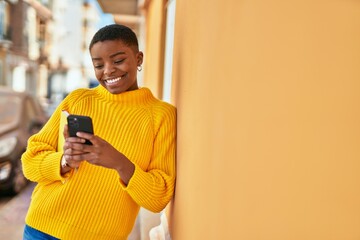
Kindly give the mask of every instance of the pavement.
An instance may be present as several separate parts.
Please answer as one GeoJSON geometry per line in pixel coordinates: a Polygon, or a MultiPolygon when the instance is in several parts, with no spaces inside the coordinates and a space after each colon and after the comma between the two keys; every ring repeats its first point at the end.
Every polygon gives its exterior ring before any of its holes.
{"type": "Polygon", "coordinates": [[[2,207],[0,211],[0,239],[7,240],[22,240],[23,231],[25,223],[25,218],[30,202],[32,192],[35,185],[34,183],[30,183],[23,191],[13,198],[2,207]]]}

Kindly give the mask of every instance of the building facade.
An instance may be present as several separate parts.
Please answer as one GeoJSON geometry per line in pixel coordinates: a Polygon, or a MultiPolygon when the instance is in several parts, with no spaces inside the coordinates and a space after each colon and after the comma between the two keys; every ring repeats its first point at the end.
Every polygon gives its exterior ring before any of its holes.
{"type": "Polygon", "coordinates": [[[100,18],[100,10],[89,1],[81,0],[70,1],[56,0],[0,0],[0,84],[18,91],[26,91],[42,99],[50,114],[67,93],[79,87],[89,87],[95,78],[90,57],[88,51],[88,46],[92,36],[97,29],[100,18]]]}
{"type": "Polygon", "coordinates": [[[47,45],[47,26],[52,17],[51,11],[44,5],[36,1],[26,0],[20,0],[4,1],[0,1],[0,50],[0,84],[14,89],[18,91],[27,91],[38,96],[43,96],[46,92],[46,85],[42,84],[46,81],[46,73],[48,52],[47,45]]]}
{"type": "Polygon", "coordinates": [[[51,103],[49,112],[51,112],[68,93],[77,88],[85,87],[89,87],[95,80],[94,72],[88,50],[88,46],[92,36],[97,29],[100,18],[100,12],[95,6],[88,1],[80,0],[52,0],[51,8],[53,15],[53,20],[49,25],[49,30],[51,33],[51,42],[49,56],[48,95],[51,103]]]}

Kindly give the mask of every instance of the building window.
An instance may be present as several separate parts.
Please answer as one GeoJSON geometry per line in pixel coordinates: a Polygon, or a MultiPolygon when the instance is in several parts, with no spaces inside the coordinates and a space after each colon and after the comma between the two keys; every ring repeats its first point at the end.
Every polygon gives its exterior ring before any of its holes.
{"type": "Polygon", "coordinates": [[[8,29],[8,13],[7,15],[8,7],[8,3],[4,1],[0,1],[0,40],[4,39],[8,39],[9,37],[7,33],[8,29]]]}

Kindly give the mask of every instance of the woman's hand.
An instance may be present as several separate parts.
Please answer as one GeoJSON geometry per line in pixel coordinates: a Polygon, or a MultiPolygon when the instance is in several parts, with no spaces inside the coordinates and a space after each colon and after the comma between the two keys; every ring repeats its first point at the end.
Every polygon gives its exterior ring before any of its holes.
{"type": "Polygon", "coordinates": [[[92,164],[108,168],[117,170],[123,182],[127,184],[133,174],[135,167],[131,161],[124,155],[115,149],[113,146],[103,139],[95,135],[82,132],[78,132],[77,135],[79,137],[70,137],[64,134],[66,140],[64,146],[64,156],[67,162],[71,167],[75,168],[79,166],[82,161],[86,161],[92,164]],[[88,145],[84,144],[86,139],[90,141],[93,145],[88,145]]]}
{"type": "Polygon", "coordinates": [[[61,167],[61,175],[62,175],[70,171],[74,168],[78,168],[80,164],[80,162],[76,161],[70,161],[69,159],[71,155],[81,154],[81,152],[77,152],[71,149],[67,143],[67,141],[74,142],[81,142],[79,143],[85,142],[85,140],[77,138],[73,138],[69,139],[68,127],[67,123],[64,127],[63,132],[63,134],[65,141],[63,148],[63,155],[60,163],[61,167]],[[65,165],[64,163],[65,160],[65,165]]]}

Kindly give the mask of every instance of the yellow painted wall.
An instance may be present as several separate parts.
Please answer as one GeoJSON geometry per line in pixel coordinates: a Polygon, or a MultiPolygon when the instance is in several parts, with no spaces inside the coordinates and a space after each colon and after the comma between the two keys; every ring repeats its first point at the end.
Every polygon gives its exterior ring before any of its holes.
{"type": "Polygon", "coordinates": [[[178,0],[177,5],[175,35],[174,78],[174,90],[178,112],[178,146],[176,194],[171,216],[172,236],[174,240],[223,239],[268,240],[360,240],[360,1],[354,0],[235,0],[231,1],[199,0],[178,0]]]}
{"type": "Polygon", "coordinates": [[[146,36],[146,48],[144,52],[144,85],[152,90],[154,95],[160,98],[162,97],[163,75],[164,58],[165,32],[165,25],[166,21],[165,16],[165,0],[149,0],[145,13],[146,28],[145,32],[146,36]]]}

